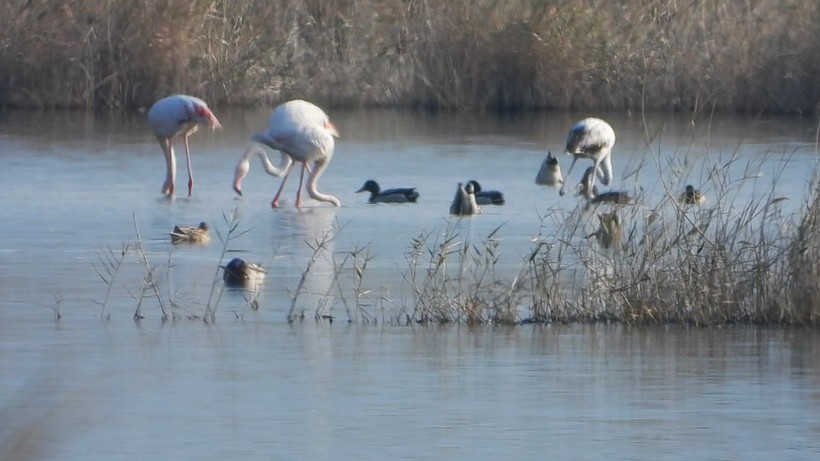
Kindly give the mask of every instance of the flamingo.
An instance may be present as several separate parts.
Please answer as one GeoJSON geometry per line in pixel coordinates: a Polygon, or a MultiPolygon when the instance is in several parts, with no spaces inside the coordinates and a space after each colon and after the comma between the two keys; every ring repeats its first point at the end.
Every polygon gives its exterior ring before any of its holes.
{"type": "Polygon", "coordinates": [[[147,116],[149,124],[158,140],[166,159],[166,178],[162,190],[165,195],[170,197],[175,194],[176,158],[173,146],[173,141],[180,136],[184,141],[188,175],[188,196],[191,196],[194,182],[192,174],[192,167],[189,148],[188,137],[196,131],[199,125],[207,126],[213,129],[221,128],[221,124],[203,100],[192,96],[178,94],[166,97],[158,101],[149,109],[147,116]]]}
{"type": "MultiPolygon", "coordinates": [[[[575,124],[568,134],[565,154],[573,155],[573,159],[566,176],[568,178],[576,162],[580,158],[590,159],[594,161],[595,173],[601,177],[602,185],[609,185],[612,178],[611,152],[616,140],[614,131],[608,123],[598,118],[587,118],[575,124]]],[[[565,181],[559,193],[562,197],[566,192],[567,181],[565,181]]],[[[590,186],[590,191],[594,185],[595,177],[593,176],[590,186]]]]}
{"type": "Polygon", "coordinates": [[[303,163],[295,207],[301,208],[301,192],[306,170],[311,174],[306,186],[309,195],[316,200],[328,202],[338,207],[342,204],[334,195],[320,193],[317,189],[318,179],[327,167],[333,156],[335,145],[334,137],[339,137],[338,132],[322,109],[309,102],[301,100],[291,100],[276,107],[272,112],[268,130],[253,137],[254,141],[279,151],[282,157],[282,163],[277,167],[271,163],[265,150],[259,146],[252,146],[246,150],[236,168],[233,187],[238,194],[242,195],[241,182],[250,170],[250,158],[254,155],[258,155],[262,161],[266,172],[277,177],[283,177],[282,182],[272,202],[272,207],[279,208],[279,199],[295,161],[303,163]]]}

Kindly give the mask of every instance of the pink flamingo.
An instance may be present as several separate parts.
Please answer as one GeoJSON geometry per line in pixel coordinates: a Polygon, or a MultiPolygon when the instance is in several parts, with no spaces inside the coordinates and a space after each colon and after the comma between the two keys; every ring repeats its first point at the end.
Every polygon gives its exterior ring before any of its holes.
{"type": "Polygon", "coordinates": [[[278,167],[271,163],[266,151],[262,147],[254,145],[247,149],[236,168],[233,189],[242,196],[241,181],[248,174],[250,167],[250,159],[255,153],[262,160],[265,171],[274,176],[284,177],[272,203],[273,208],[279,207],[279,199],[295,161],[303,163],[295,207],[301,207],[301,192],[306,170],[310,175],[306,188],[309,195],[316,200],[328,202],[338,207],[342,204],[334,195],[320,193],[317,189],[318,179],[327,167],[333,156],[335,145],[334,137],[339,137],[338,132],[325,113],[318,107],[311,103],[301,100],[292,100],[277,106],[272,113],[268,130],[254,136],[252,140],[281,152],[282,162],[278,167]]]}
{"type": "Polygon", "coordinates": [[[188,137],[196,131],[199,125],[208,126],[214,129],[221,128],[221,124],[203,100],[195,97],[184,95],[172,95],[157,101],[149,110],[147,115],[149,124],[157,138],[165,156],[166,162],[166,178],[162,190],[164,194],[170,197],[175,194],[176,158],[173,146],[173,141],[180,136],[184,141],[188,174],[188,196],[191,196],[194,182],[189,148],[188,137]]]}

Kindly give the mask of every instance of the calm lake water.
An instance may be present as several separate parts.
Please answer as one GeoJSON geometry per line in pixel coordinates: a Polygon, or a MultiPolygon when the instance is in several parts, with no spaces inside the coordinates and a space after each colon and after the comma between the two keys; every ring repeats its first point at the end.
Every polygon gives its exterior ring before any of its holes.
{"type": "MultiPolygon", "coordinates": [[[[341,199],[341,209],[308,200],[302,210],[294,209],[296,178],[291,178],[280,210],[269,206],[280,180],[266,175],[255,158],[241,198],[230,189],[233,170],[251,135],[267,126],[269,111],[216,110],[225,129],[214,133],[201,131],[191,138],[195,184],[193,197],[163,198],[164,160],[142,116],[14,113],[0,114],[0,182],[3,186],[0,228],[0,448],[1,459],[545,459],[816,459],[820,454],[820,338],[814,330],[741,328],[632,328],[607,326],[429,327],[399,325],[393,313],[412,302],[406,279],[406,254],[414,237],[427,234],[430,247],[450,229],[463,242],[478,242],[498,227],[500,271],[514,278],[537,235],[552,233],[558,224],[542,216],[576,210],[579,199],[533,183],[547,150],[560,155],[567,129],[585,114],[544,114],[501,119],[456,115],[427,115],[382,111],[330,113],[341,134],[333,160],[318,186],[341,199]],[[236,212],[239,225],[226,254],[262,264],[268,272],[258,298],[259,310],[248,309],[245,292],[226,289],[218,299],[215,323],[201,321],[205,307],[221,287],[219,265],[228,216],[236,212]],[[473,179],[505,193],[507,204],[468,219],[452,220],[447,213],[457,182],[473,179]],[[377,325],[345,310],[353,280],[349,269],[336,274],[336,267],[355,249],[370,257],[363,281],[364,299],[377,325]],[[415,205],[368,205],[366,195],[353,193],[369,178],[387,187],[418,187],[422,199],[415,205]],[[147,269],[135,250],[137,230],[162,298],[177,320],[163,322],[160,307],[151,293],[141,301],[142,321],[132,321],[147,269]],[[208,246],[171,246],[167,233],[176,225],[196,225],[204,220],[215,230],[208,246]],[[110,251],[117,254],[127,245],[126,255],[110,291],[97,272],[110,251]],[[298,289],[315,245],[332,234],[298,289]],[[286,319],[292,303],[307,319],[290,325],[286,319]],[[334,315],[336,322],[312,320],[315,312],[334,315]]],[[[775,189],[788,214],[801,206],[817,163],[815,121],[799,118],[685,118],[604,114],[619,135],[614,154],[615,186],[652,200],[689,182],[714,195],[714,166],[724,165],[738,207],[775,189]]],[[[185,189],[184,153],[179,155],[178,189],[185,189]]],[[[569,179],[576,184],[588,162],[580,162],[569,179]]]]}

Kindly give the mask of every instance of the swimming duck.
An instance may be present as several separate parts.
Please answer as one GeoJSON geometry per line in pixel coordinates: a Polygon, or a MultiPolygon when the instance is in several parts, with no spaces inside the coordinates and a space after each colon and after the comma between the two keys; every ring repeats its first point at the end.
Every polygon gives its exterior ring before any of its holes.
{"type": "Polygon", "coordinates": [[[206,222],[201,222],[198,227],[185,227],[175,226],[173,231],[170,233],[171,237],[172,243],[209,243],[209,228],[206,222]]]}
{"type": "Polygon", "coordinates": [[[457,190],[450,208],[450,214],[457,216],[470,216],[481,212],[475,198],[474,190],[474,186],[469,183],[465,186],[461,183],[458,183],[457,190]]]}
{"type": "Polygon", "coordinates": [[[467,183],[473,186],[476,203],[479,205],[505,205],[505,200],[502,192],[495,190],[483,191],[479,183],[475,180],[471,180],[467,183]]]}
{"type": "Polygon", "coordinates": [[[558,159],[548,152],[547,158],[543,161],[535,179],[535,183],[538,185],[554,186],[558,186],[562,185],[564,181],[558,159]]]}
{"type": "Polygon", "coordinates": [[[233,258],[224,268],[223,280],[227,286],[246,287],[253,286],[266,276],[263,268],[256,264],[247,262],[240,258],[233,258]]]}
{"type": "Polygon", "coordinates": [[[699,190],[695,190],[692,185],[687,185],[685,188],[685,192],[680,195],[679,200],[680,203],[688,205],[704,205],[706,202],[706,196],[699,190]]]}
{"type": "Polygon", "coordinates": [[[614,210],[612,213],[599,214],[599,228],[593,233],[587,236],[587,238],[596,237],[603,248],[616,250],[620,249],[622,238],[622,231],[617,213],[614,210]]]}
{"type": "Polygon", "coordinates": [[[604,203],[609,203],[621,205],[634,204],[636,200],[624,191],[609,191],[600,193],[595,185],[591,185],[594,172],[594,167],[589,167],[586,170],[581,181],[578,185],[578,195],[583,195],[588,201],[588,205],[592,205],[604,203]]]}
{"type": "Polygon", "coordinates": [[[367,191],[370,193],[369,203],[406,203],[410,202],[415,203],[420,195],[415,188],[397,188],[382,190],[377,182],[373,180],[367,180],[364,184],[356,193],[367,191]]]}

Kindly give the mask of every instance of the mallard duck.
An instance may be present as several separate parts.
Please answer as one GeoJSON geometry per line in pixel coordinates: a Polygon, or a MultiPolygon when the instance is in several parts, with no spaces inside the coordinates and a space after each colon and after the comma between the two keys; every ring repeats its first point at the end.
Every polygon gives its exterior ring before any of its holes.
{"type": "Polygon", "coordinates": [[[415,203],[420,195],[415,188],[396,188],[381,190],[379,184],[373,180],[367,180],[364,184],[356,193],[363,192],[370,192],[369,203],[415,203]]]}
{"type": "Polygon", "coordinates": [[[252,286],[265,277],[265,271],[261,266],[253,263],[249,263],[240,258],[233,258],[224,268],[223,280],[227,286],[245,287],[252,286]]]}
{"type": "Polygon", "coordinates": [[[603,248],[616,250],[620,249],[622,238],[622,231],[617,213],[613,211],[614,212],[601,214],[598,216],[599,220],[599,228],[593,233],[587,236],[587,238],[596,237],[603,248]]]}
{"type": "Polygon", "coordinates": [[[470,216],[481,212],[480,208],[476,202],[473,185],[469,183],[465,186],[461,183],[458,183],[457,190],[450,208],[450,214],[457,216],[470,216]]]}
{"type": "Polygon", "coordinates": [[[687,185],[685,188],[685,192],[681,194],[679,198],[679,202],[686,205],[704,205],[706,202],[706,196],[699,190],[695,190],[692,185],[687,185]]]}
{"type": "Polygon", "coordinates": [[[467,183],[473,186],[473,189],[476,202],[479,205],[505,205],[505,200],[502,192],[495,190],[484,191],[476,180],[471,180],[467,183]]]}
{"type": "Polygon", "coordinates": [[[621,205],[635,204],[635,199],[628,194],[628,192],[622,191],[610,191],[599,193],[597,186],[591,184],[594,176],[594,167],[589,167],[585,172],[581,182],[578,185],[578,195],[583,195],[588,201],[588,205],[594,205],[604,203],[609,203],[621,205]]]}
{"type": "Polygon", "coordinates": [[[548,154],[544,161],[543,161],[535,179],[535,183],[538,185],[553,186],[561,186],[564,181],[558,159],[548,152],[548,154]]]}
{"type": "MultiPolygon", "coordinates": [[[[606,186],[610,184],[613,174],[611,153],[616,141],[614,130],[607,122],[598,118],[587,118],[576,123],[568,133],[565,153],[572,156],[573,160],[567,173],[568,178],[576,162],[580,158],[593,160],[594,171],[600,171],[602,185],[606,186]]],[[[565,182],[559,192],[561,196],[565,195],[567,183],[565,182]]],[[[593,174],[590,184],[590,188],[594,187],[595,177],[593,174]]]]}
{"type": "Polygon", "coordinates": [[[209,243],[209,228],[206,222],[201,222],[198,227],[185,227],[175,226],[173,231],[170,233],[171,237],[172,243],[209,243]]]}

